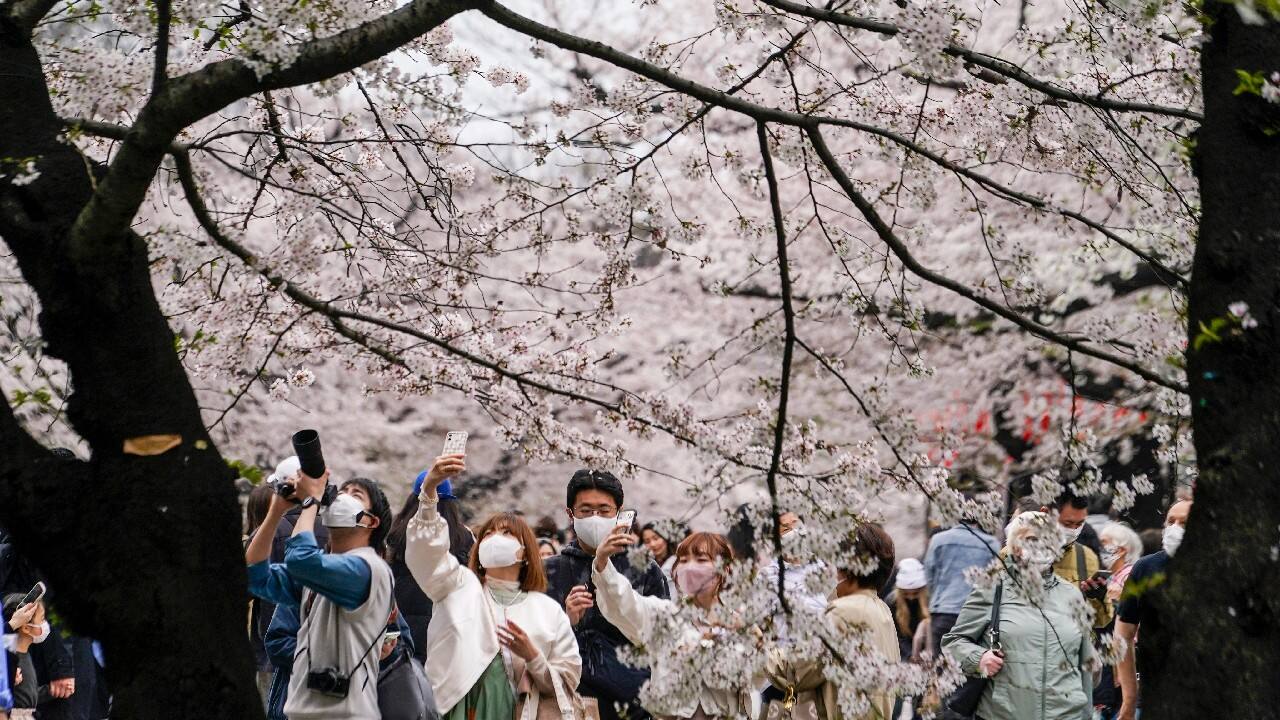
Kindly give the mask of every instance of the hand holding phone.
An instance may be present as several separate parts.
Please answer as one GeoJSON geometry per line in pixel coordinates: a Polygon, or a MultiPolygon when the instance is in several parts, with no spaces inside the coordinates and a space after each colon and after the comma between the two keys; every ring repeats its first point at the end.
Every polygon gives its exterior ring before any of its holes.
{"type": "Polygon", "coordinates": [[[46,585],[42,582],[37,582],[27,594],[22,599],[17,606],[19,607],[36,602],[42,599],[46,591],[46,585]]]}
{"type": "Polygon", "coordinates": [[[468,437],[468,433],[464,431],[452,431],[447,433],[442,454],[443,455],[465,454],[468,437]]]}

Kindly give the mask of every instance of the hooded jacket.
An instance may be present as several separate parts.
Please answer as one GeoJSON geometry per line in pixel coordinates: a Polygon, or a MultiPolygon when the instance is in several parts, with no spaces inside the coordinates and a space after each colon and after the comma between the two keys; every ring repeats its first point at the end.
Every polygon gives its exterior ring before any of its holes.
{"type": "MultiPolygon", "coordinates": [[[[1005,582],[1000,617],[1000,639],[1004,652],[1004,666],[988,683],[975,714],[987,720],[1087,720],[1091,713],[1090,692],[1094,682],[1090,668],[1097,660],[1089,629],[1077,619],[1072,607],[1083,600],[1080,590],[1051,573],[1045,580],[1044,597],[1034,606],[1015,582],[1005,582]]],[[[964,605],[952,630],[943,639],[943,647],[959,664],[966,676],[979,677],[979,661],[988,648],[986,632],[990,623],[994,588],[974,589],[964,605]]]]}

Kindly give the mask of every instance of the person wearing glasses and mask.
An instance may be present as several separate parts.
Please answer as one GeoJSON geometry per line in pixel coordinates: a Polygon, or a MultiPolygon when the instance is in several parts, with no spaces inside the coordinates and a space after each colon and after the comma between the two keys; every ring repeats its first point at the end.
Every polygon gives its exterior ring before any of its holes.
{"type": "MultiPolygon", "coordinates": [[[[546,559],[547,594],[565,608],[577,638],[582,658],[582,677],[579,690],[583,696],[598,698],[601,720],[618,720],[620,705],[629,720],[644,720],[650,717],[638,704],[639,690],[649,678],[649,670],[631,667],[618,660],[617,647],[631,644],[621,631],[602,616],[596,604],[591,567],[597,548],[614,529],[624,498],[622,483],[610,472],[584,469],[574,473],[567,486],[566,507],[576,538],[564,546],[559,554],[546,559]]],[[[639,595],[666,599],[670,596],[667,582],[658,564],[651,559],[639,570],[623,554],[610,558],[616,570],[639,595]]]]}

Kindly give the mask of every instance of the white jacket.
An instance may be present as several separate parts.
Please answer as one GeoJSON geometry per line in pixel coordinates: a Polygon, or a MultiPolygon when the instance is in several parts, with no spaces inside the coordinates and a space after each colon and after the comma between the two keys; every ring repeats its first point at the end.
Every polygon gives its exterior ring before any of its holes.
{"type": "MultiPolygon", "coordinates": [[[[644,645],[660,616],[673,614],[678,610],[674,601],[642,595],[633,589],[625,577],[609,562],[603,571],[597,571],[593,562],[592,576],[596,589],[595,602],[602,615],[635,645],[644,645]]],[[[696,699],[683,702],[669,695],[645,703],[646,708],[658,716],[677,718],[693,718],[699,707],[711,718],[738,718],[752,716],[752,703],[746,692],[734,692],[703,685],[696,699]]],[[[659,661],[651,665],[651,682],[660,686],[667,686],[666,679],[675,669],[659,661]]],[[[695,644],[702,638],[702,632],[690,622],[683,631],[683,641],[695,644]]]]}
{"type": "Polygon", "coordinates": [[[442,715],[452,709],[469,692],[501,649],[497,639],[497,625],[511,619],[527,633],[540,654],[526,665],[513,657],[517,690],[525,694],[524,720],[535,718],[540,695],[554,693],[563,714],[572,716],[572,702],[581,674],[581,659],[569,619],[560,605],[543,593],[529,592],[523,600],[509,607],[498,605],[469,568],[462,567],[449,551],[448,527],[431,503],[424,503],[408,525],[405,561],[414,578],[433,603],[432,619],[428,628],[426,672],[442,715]]]}

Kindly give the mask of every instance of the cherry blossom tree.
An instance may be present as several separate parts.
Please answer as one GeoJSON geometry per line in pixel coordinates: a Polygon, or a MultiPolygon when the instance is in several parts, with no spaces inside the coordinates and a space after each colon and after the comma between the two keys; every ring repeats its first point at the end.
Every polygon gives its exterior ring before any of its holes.
{"type": "MultiPolygon", "coordinates": [[[[1238,432],[1205,435],[1199,422],[1234,430],[1269,396],[1243,388],[1266,372],[1268,263],[1233,233],[1266,237],[1268,211],[1229,212],[1272,161],[1275,23],[1264,6],[1198,9],[1171,2],[1119,3],[657,2],[575,4],[429,0],[398,2],[8,2],[0,4],[13,100],[0,111],[0,235],[9,249],[4,298],[7,412],[0,414],[5,523],[61,589],[59,610],[75,629],[102,639],[122,715],[253,716],[256,707],[242,633],[244,585],[230,457],[262,457],[290,407],[313,405],[328,448],[359,455],[382,410],[349,410],[359,395],[429,403],[491,427],[505,466],[571,461],[609,467],[683,493],[681,505],[728,519],[742,501],[762,549],[781,555],[777,515],[792,509],[815,529],[790,552],[848,564],[839,539],[894,498],[927,498],[943,520],[973,514],[995,529],[1009,478],[1026,474],[1042,499],[1070,484],[1128,507],[1158,478],[1103,474],[1104,461],[1142,441],[1156,444],[1165,481],[1191,483],[1200,459],[1237,447],[1238,432]],[[1225,242],[1214,280],[1204,280],[1205,237],[1225,242]],[[315,386],[354,378],[364,388],[322,402],[315,386]],[[966,468],[988,493],[962,496],[948,468],[966,468]],[[89,461],[56,460],[45,447],[56,442],[88,448],[89,461]],[[1256,284],[1236,293],[1226,283],[1246,265],[1256,284]],[[1224,128],[1252,113],[1253,134],[1224,128]]],[[[850,713],[881,687],[916,695],[957,675],[865,659],[857,638],[833,638],[814,617],[790,624],[799,647],[827,660],[850,713]]],[[[744,684],[778,638],[770,617],[795,610],[741,566],[731,596],[742,627],[713,648],[673,649],[691,668],[716,655],[714,682],[744,684]]],[[[1224,538],[1193,524],[1187,557],[1205,553],[1186,582],[1203,581],[1224,538]]],[[[1229,508],[1248,483],[1237,461],[1199,507],[1229,508]]],[[[1188,639],[1183,656],[1198,664],[1222,646],[1188,639]]],[[[1233,456],[1262,459],[1265,431],[1233,456]]],[[[1254,673],[1268,673],[1270,650],[1254,645],[1254,673]]],[[[1227,612],[1237,583],[1203,606],[1227,612]]],[[[1275,544],[1259,538],[1234,568],[1275,544]]],[[[1172,597],[1195,596],[1180,577],[1172,597]]],[[[1244,632],[1215,622],[1220,638],[1244,632]]],[[[651,645],[672,652],[670,632],[651,645]]]]}

